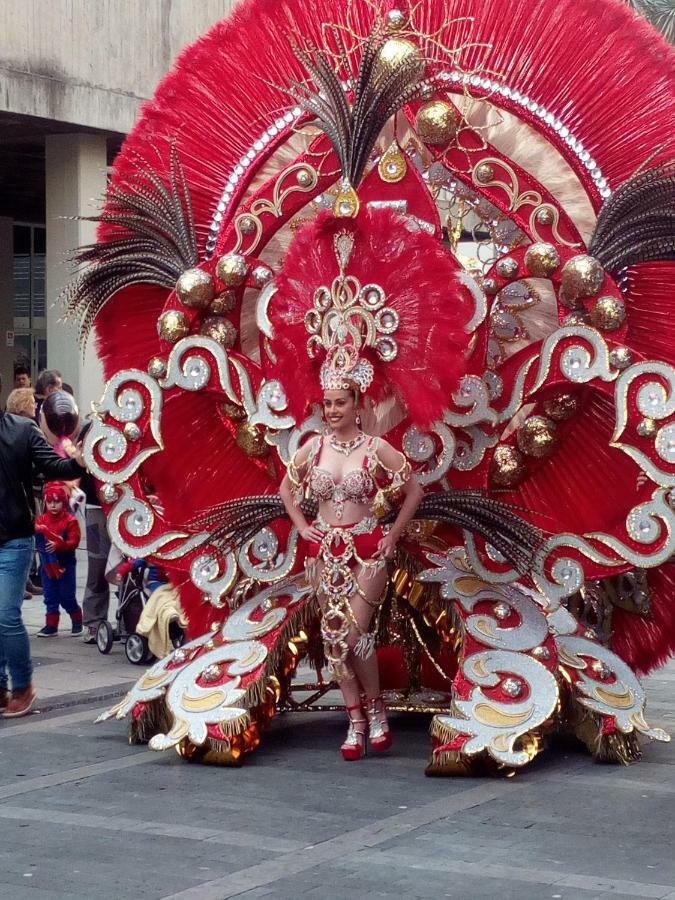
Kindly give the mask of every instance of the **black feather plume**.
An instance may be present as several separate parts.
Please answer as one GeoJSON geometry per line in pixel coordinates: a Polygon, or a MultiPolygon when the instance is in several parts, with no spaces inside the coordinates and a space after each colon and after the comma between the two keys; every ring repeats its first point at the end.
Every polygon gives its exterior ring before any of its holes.
{"type": "Polygon", "coordinates": [[[669,162],[640,171],[623,183],[605,203],[600,211],[588,252],[600,261],[606,270],[617,277],[625,268],[637,263],[659,260],[675,260],[675,162],[669,162]]]}
{"type": "MultiPolygon", "coordinates": [[[[352,187],[358,187],[374,146],[382,129],[388,120],[406,104],[428,93],[431,85],[424,77],[424,68],[419,58],[408,58],[392,69],[379,64],[379,53],[384,42],[384,36],[376,31],[364,43],[354,84],[343,84],[325,52],[313,46],[294,48],[296,55],[311,77],[314,87],[306,83],[294,82],[290,91],[296,102],[315,117],[318,125],[327,135],[339,159],[343,175],[352,187]],[[347,93],[353,90],[351,105],[347,93]]],[[[343,51],[342,66],[346,72],[350,69],[343,51]]]]}
{"type": "MultiPolygon", "coordinates": [[[[228,552],[239,547],[262,529],[278,519],[288,518],[285,506],[280,496],[276,495],[255,495],[225,502],[207,510],[190,523],[190,527],[200,531],[205,530],[209,532],[210,541],[220,552],[228,552]]],[[[300,505],[300,509],[309,520],[314,519],[318,512],[318,505],[315,501],[303,500],[300,505]]]]}
{"type": "MultiPolygon", "coordinates": [[[[481,536],[500,553],[522,574],[527,573],[532,567],[536,553],[542,547],[545,538],[543,532],[517,514],[511,505],[488,497],[477,490],[453,490],[425,494],[413,517],[418,520],[429,520],[446,523],[481,536]]],[[[383,524],[392,523],[396,518],[397,510],[393,510],[381,520],[383,524]]]]}
{"type": "MultiPolygon", "coordinates": [[[[413,517],[419,520],[433,520],[446,523],[481,536],[497,550],[521,573],[529,572],[535,555],[544,542],[544,535],[540,530],[523,519],[508,504],[487,497],[478,491],[468,490],[456,490],[426,494],[413,517]]],[[[283,501],[279,495],[258,495],[225,502],[206,511],[190,523],[193,529],[209,531],[211,543],[223,553],[239,547],[264,527],[281,518],[288,518],[283,501]]],[[[305,499],[299,507],[308,520],[313,520],[318,512],[318,503],[305,499]]],[[[382,524],[391,524],[399,512],[394,510],[381,520],[382,524]]]]}
{"type": "Polygon", "coordinates": [[[129,285],[143,283],[172,289],[180,275],[198,262],[197,242],[188,186],[175,146],[171,146],[168,185],[146,164],[139,163],[135,176],[123,187],[111,186],[107,193],[105,211],[98,216],[84,217],[86,221],[103,223],[116,229],[118,236],[77,249],[72,257],[79,268],[78,274],[66,288],[61,298],[66,306],[66,317],[79,321],[80,341],[84,342],[98,312],[116,292],[129,285]]]}

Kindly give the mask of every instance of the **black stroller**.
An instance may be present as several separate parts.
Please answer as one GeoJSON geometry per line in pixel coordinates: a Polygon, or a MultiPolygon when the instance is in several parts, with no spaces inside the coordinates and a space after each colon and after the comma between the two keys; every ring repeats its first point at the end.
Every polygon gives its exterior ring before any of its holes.
{"type": "Polygon", "coordinates": [[[144,560],[136,560],[122,579],[118,589],[118,607],[116,611],[116,622],[114,627],[107,621],[103,621],[99,624],[96,635],[97,647],[101,653],[106,654],[110,652],[115,641],[120,641],[124,643],[125,654],[129,662],[135,665],[146,665],[154,658],[149,648],[147,638],[135,631],[142,611],[155,585],[149,585],[149,567],[144,560]]]}

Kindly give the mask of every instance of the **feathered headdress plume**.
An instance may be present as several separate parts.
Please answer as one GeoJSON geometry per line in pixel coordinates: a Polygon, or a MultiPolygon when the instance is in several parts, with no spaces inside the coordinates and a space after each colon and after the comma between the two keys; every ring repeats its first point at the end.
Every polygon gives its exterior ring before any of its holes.
{"type": "MultiPolygon", "coordinates": [[[[296,103],[316,117],[316,123],[327,135],[339,159],[343,176],[353,188],[358,187],[374,146],[386,122],[406,104],[428,93],[431,89],[429,81],[424,76],[424,65],[418,56],[404,58],[396,67],[381,65],[380,52],[385,39],[384,35],[376,31],[364,41],[356,79],[349,78],[344,83],[330,61],[326,52],[312,45],[294,48],[296,55],[313,79],[315,87],[295,81],[290,91],[296,103]],[[350,104],[349,94],[354,91],[350,104]]],[[[344,73],[349,76],[350,68],[346,53],[342,50],[339,55],[344,73]]]]}
{"type": "Polygon", "coordinates": [[[176,149],[172,144],[166,184],[149,166],[139,163],[135,178],[130,178],[123,186],[114,183],[108,190],[104,213],[84,219],[100,223],[112,229],[110,237],[78,249],[72,254],[77,266],[83,268],[65,290],[63,295],[68,317],[79,321],[81,342],[85,340],[96,316],[111,297],[121,289],[133,284],[149,284],[172,289],[183,272],[198,262],[196,236],[188,186],[176,149]]]}
{"type": "Polygon", "coordinates": [[[617,275],[624,269],[635,264],[657,260],[675,260],[675,162],[669,162],[638,172],[623,183],[605,203],[600,211],[595,230],[589,246],[589,253],[601,262],[608,272],[617,275]]]}

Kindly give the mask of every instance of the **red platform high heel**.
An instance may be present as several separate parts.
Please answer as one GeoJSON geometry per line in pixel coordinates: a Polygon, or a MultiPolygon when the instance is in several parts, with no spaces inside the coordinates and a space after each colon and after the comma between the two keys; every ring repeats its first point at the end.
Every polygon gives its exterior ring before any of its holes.
{"type": "Polygon", "coordinates": [[[381,697],[367,699],[365,705],[365,711],[368,723],[370,745],[375,752],[383,752],[389,749],[392,744],[392,736],[387,721],[384,702],[381,697]]]}
{"type": "Polygon", "coordinates": [[[349,727],[346,739],[341,746],[341,752],[344,759],[348,761],[355,761],[360,759],[366,755],[367,749],[367,743],[366,739],[367,731],[367,721],[361,704],[345,708],[349,718],[349,727]],[[354,711],[358,711],[358,716],[353,715],[354,711]]]}

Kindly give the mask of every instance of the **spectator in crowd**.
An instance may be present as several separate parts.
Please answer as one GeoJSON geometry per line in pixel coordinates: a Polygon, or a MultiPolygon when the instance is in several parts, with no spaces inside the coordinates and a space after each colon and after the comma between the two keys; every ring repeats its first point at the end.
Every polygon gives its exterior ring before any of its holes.
{"type": "MultiPolygon", "coordinates": [[[[110,584],[106,577],[106,563],[111,547],[106,524],[106,516],[100,504],[94,478],[88,471],[81,480],[80,485],[86,496],[85,518],[88,568],[86,585],[83,603],[84,627],[84,643],[89,644],[96,644],[96,634],[99,623],[108,619],[110,595],[110,584]]],[[[78,436],[81,442],[85,436],[91,426],[91,422],[87,422],[78,436]]]]}
{"type": "Polygon", "coordinates": [[[11,414],[25,417],[35,421],[36,402],[34,393],[32,387],[16,387],[8,396],[6,406],[6,411],[11,414]]]}
{"type": "Polygon", "coordinates": [[[36,696],[32,683],[32,667],[28,637],[21,613],[24,590],[34,548],[34,510],[32,502],[32,474],[33,466],[49,479],[77,479],[84,473],[81,450],[68,443],[64,448],[71,459],[61,459],[49,445],[35,424],[27,418],[0,411],[0,708],[6,718],[22,716],[30,712],[36,696]],[[11,679],[11,696],[8,690],[7,670],[11,679]]]}
{"type": "Polygon", "coordinates": [[[61,373],[57,370],[43,370],[39,375],[35,386],[36,408],[36,414],[35,418],[39,425],[39,417],[42,404],[45,398],[55,391],[62,390],[63,385],[61,373]]]}
{"type": "Polygon", "coordinates": [[[31,376],[30,369],[26,366],[18,363],[14,368],[14,389],[31,388],[31,376]]]}
{"type": "MultiPolygon", "coordinates": [[[[31,420],[35,420],[35,412],[36,406],[34,393],[31,387],[21,387],[13,390],[7,398],[6,411],[14,415],[25,417],[31,420]]],[[[43,594],[41,585],[37,583],[39,579],[39,570],[35,564],[35,568],[31,567],[31,575],[28,576],[24,594],[24,599],[29,599],[33,595],[43,594]]]]}
{"type": "Polygon", "coordinates": [[[38,633],[38,637],[55,637],[58,633],[61,606],[71,617],[71,635],[82,635],[82,611],[76,599],[76,550],[79,545],[81,536],[79,523],[68,507],[69,491],[64,483],[55,481],[46,483],[44,492],[45,510],[35,521],[36,543],[41,559],[42,582],[46,609],[46,624],[38,633]]]}

